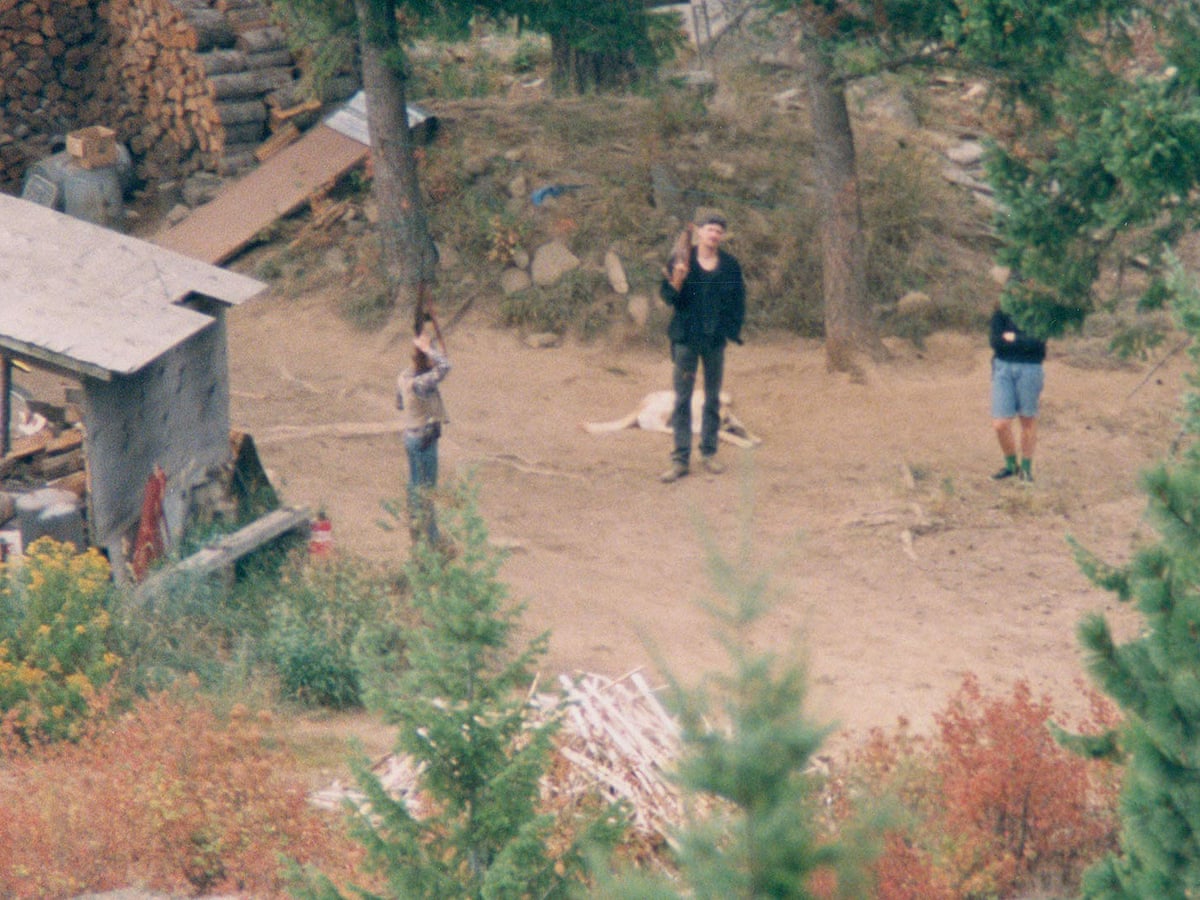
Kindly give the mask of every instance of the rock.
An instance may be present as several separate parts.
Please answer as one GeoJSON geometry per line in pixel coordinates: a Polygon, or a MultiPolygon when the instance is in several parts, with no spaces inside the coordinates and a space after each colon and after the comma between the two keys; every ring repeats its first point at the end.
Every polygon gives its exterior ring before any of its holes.
{"type": "Polygon", "coordinates": [[[639,329],[644,329],[648,321],[651,307],[650,298],[644,294],[637,293],[629,295],[626,308],[627,315],[636,324],[639,329]]]}
{"type": "Polygon", "coordinates": [[[533,283],[540,286],[547,286],[556,283],[563,275],[579,267],[580,261],[562,241],[553,241],[540,247],[535,251],[531,267],[531,275],[533,283]]]}
{"type": "Polygon", "coordinates": [[[177,204],[170,209],[166,215],[166,220],[170,226],[177,225],[189,215],[190,209],[185,205],[181,204],[177,204]]]}
{"type": "Polygon", "coordinates": [[[992,266],[989,272],[991,279],[997,284],[1002,286],[1008,283],[1011,272],[1009,267],[996,264],[992,266]]]}
{"type": "Polygon", "coordinates": [[[605,271],[610,285],[614,292],[621,295],[627,294],[629,289],[628,280],[619,256],[615,251],[610,250],[606,254],[604,260],[605,271]]]}
{"type": "Polygon", "coordinates": [[[949,148],[945,155],[952,162],[961,166],[968,167],[980,164],[984,154],[984,147],[979,141],[964,141],[956,146],[949,148]]]}
{"type": "Polygon", "coordinates": [[[935,310],[935,304],[930,296],[920,291],[910,291],[900,298],[896,307],[897,315],[910,318],[925,318],[931,315],[935,310]]]}
{"type": "Polygon", "coordinates": [[[799,109],[803,106],[804,95],[802,89],[798,88],[791,88],[776,94],[770,99],[773,106],[780,110],[792,110],[799,109]]]}
{"type": "Polygon", "coordinates": [[[529,253],[523,248],[517,247],[512,250],[512,264],[517,267],[522,269],[529,270],[531,260],[529,253]]]}
{"type": "Polygon", "coordinates": [[[514,266],[509,266],[501,273],[500,280],[501,289],[506,296],[528,289],[532,283],[530,276],[525,270],[514,266]]]}
{"type": "Polygon", "coordinates": [[[511,198],[515,199],[519,198],[524,199],[528,193],[528,180],[523,173],[512,178],[507,186],[507,192],[511,198]]]}
{"type": "Polygon", "coordinates": [[[736,175],[737,171],[736,167],[731,163],[713,160],[710,164],[710,170],[719,178],[726,181],[733,180],[736,175]]]}
{"type": "Polygon", "coordinates": [[[526,337],[524,343],[528,346],[534,349],[542,349],[551,348],[557,346],[560,340],[559,335],[552,332],[543,332],[529,335],[526,337]]]}

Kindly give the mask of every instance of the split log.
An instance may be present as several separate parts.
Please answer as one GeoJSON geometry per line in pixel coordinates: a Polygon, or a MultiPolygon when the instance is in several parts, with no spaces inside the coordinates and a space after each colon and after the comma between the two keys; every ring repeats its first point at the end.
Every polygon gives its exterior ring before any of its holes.
{"type": "Polygon", "coordinates": [[[243,71],[249,68],[246,54],[239,50],[233,49],[218,49],[201,54],[201,61],[205,71],[209,76],[243,71]]]}
{"type": "Polygon", "coordinates": [[[262,141],[266,130],[264,122],[260,121],[249,121],[233,124],[225,124],[225,137],[227,145],[250,144],[257,144],[262,141]]]}
{"type": "Polygon", "coordinates": [[[237,35],[224,14],[219,11],[205,8],[186,13],[186,21],[195,34],[193,50],[201,53],[214,49],[235,47],[237,35]]]}
{"type": "Polygon", "coordinates": [[[247,53],[253,53],[283,49],[287,47],[286,36],[282,29],[277,26],[268,26],[268,27],[243,32],[236,37],[236,48],[247,53]]]}
{"type": "Polygon", "coordinates": [[[252,97],[259,97],[293,80],[291,68],[272,68],[216,75],[208,79],[216,100],[225,100],[252,97]]]}
{"type": "Polygon", "coordinates": [[[291,52],[285,48],[244,53],[247,69],[256,69],[292,67],[294,62],[291,52]]]}
{"type": "Polygon", "coordinates": [[[268,113],[265,104],[260,100],[251,100],[215,104],[219,120],[223,125],[228,126],[253,122],[261,125],[267,121],[268,113]]]}

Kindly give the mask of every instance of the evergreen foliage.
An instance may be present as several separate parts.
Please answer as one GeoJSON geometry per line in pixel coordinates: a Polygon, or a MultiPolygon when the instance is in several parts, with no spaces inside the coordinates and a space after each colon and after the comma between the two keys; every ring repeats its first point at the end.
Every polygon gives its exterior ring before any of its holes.
{"type": "Polygon", "coordinates": [[[837,842],[822,832],[821,777],[813,768],[814,756],[830,730],[814,723],[803,710],[806,691],[805,669],[797,659],[754,650],[751,633],[769,609],[769,577],[744,554],[737,563],[709,548],[710,568],[721,599],[708,605],[717,625],[717,635],[730,659],[730,672],[712,674],[694,690],[673,682],[674,704],[681,719],[685,752],[678,774],[681,785],[706,812],[696,815],[677,837],[679,880],[675,884],[649,877],[624,879],[612,893],[625,898],[705,898],[731,900],[869,896],[869,864],[879,851],[880,827],[850,825],[837,842]],[[713,726],[718,720],[728,724],[724,731],[713,726]]]}
{"type": "MultiPolygon", "coordinates": [[[[1139,550],[1129,565],[1112,568],[1077,547],[1082,569],[1097,583],[1113,591],[1122,602],[1135,604],[1145,621],[1139,636],[1119,645],[1101,614],[1082,622],[1079,636],[1090,654],[1088,667],[1102,687],[1120,706],[1127,720],[1110,746],[1127,760],[1121,800],[1120,853],[1103,858],[1084,878],[1085,898],[1154,898],[1158,900],[1192,897],[1200,890],[1200,566],[1200,444],[1193,442],[1176,458],[1159,464],[1145,478],[1149,517],[1161,533],[1158,542],[1139,550]]],[[[1198,366],[1191,383],[1200,385],[1200,293],[1175,271],[1174,282],[1180,321],[1193,338],[1191,353],[1198,366]]],[[[1186,429],[1190,438],[1200,434],[1193,394],[1186,429]]]]}
{"type": "Polygon", "coordinates": [[[966,70],[975,65],[992,81],[1007,113],[1008,134],[994,137],[988,158],[988,177],[996,192],[998,213],[994,221],[1002,243],[998,258],[1014,275],[1005,289],[1004,306],[1031,332],[1052,338],[1081,323],[1097,304],[1094,287],[1102,271],[1140,257],[1149,261],[1151,278],[1139,301],[1144,309],[1161,306],[1168,298],[1164,249],[1172,247],[1200,218],[1200,60],[1192,50],[1200,39],[1200,17],[1193,4],[1096,0],[1059,0],[1041,4],[1034,15],[1026,0],[956,0],[958,14],[946,17],[946,36],[966,70]]]}
{"type": "MultiPolygon", "coordinates": [[[[389,898],[466,898],[566,897],[583,875],[583,847],[612,845],[624,824],[613,810],[588,820],[565,823],[539,808],[539,782],[550,762],[555,727],[538,715],[529,698],[537,665],[549,638],[543,633],[517,652],[512,649],[524,606],[508,602],[506,587],[496,579],[502,556],[490,545],[470,487],[464,487],[457,502],[442,514],[446,529],[458,548],[451,556],[423,544],[405,568],[417,624],[404,634],[405,667],[400,669],[386,651],[388,644],[365,643],[362,652],[375,658],[366,701],[398,726],[397,751],[408,755],[419,768],[419,790],[427,813],[417,817],[404,799],[394,799],[364,763],[358,766],[358,781],[369,801],[369,813],[357,813],[355,827],[373,868],[383,875],[389,898]]],[[[333,898],[340,895],[326,880],[307,895],[333,898]]]]}

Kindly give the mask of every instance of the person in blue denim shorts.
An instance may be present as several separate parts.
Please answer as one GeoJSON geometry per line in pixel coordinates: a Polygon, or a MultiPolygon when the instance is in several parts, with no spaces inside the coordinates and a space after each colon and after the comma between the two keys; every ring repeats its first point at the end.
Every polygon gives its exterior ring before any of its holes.
{"type": "Polygon", "coordinates": [[[403,412],[402,438],[407,454],[410,475],[407,494],[410,534],[415,545],[422,540],[427,540],[432,547],[440,547],[440,537],[433,506],[433,495],[438,479],[438,444],[443,425],[448,421],[439,386],[450,370],[450,364],[444,348],[426,328],[413,341],[412,364],[400,373],[397,382],[396,406],[403,412]]]}
{"type": "Polygon", "coordinates": [[[997,305],[990,323],[990,345],[994,352],[992,364],[991,403],[993,427],[1004,455],[1004,467],[992,476],[996,481],[1014,477],[1025,483],[1033,483],[1032,463],[1037,441],[1037,418],[1044,377],[1043,364],[1046,352],[1045,342],[1022,331],[1010,316],[997,305]],[[1014,426],[1014,419],[1020,423],[1020,458],[1014,426]]]}

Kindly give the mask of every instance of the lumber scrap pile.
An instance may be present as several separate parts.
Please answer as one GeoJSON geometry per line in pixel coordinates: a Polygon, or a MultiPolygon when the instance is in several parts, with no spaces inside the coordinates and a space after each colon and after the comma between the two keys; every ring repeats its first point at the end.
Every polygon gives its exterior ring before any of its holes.
{"type": "Polygon", "coordinates": [[[564,717],[556,752],[568,765],[554,767],[542,790],[545,798],[574,798],[597,791],[612,801],[625,801],[631,811],[634,829],[645,836],[665,839],[670,830],[682,822],[684,810],[680,794],[670,775],[681,749],[679,725],[669,716],[639,670],[616,681],[592,673],[575,680],[560,675],[565,701],[560,707],[547,710],[564,717]]]}
{"type": "Polygon", "coordinates": [[[27,166],[50,151],[50,136],[69,127],[110,126],[134,155],[141,178],[176,178],[201,169],[232,175],[255,164],[256,148],[289,120],[285,106],[298,106],[297,71],[283,29],[273,23],[265,0],[13,0],[0,0],[0,185],[15,184],[27,166]]]}
{"type": "Polygon", "coordinates": [[[64,406],[27,400],[28,410],[17,428],[8,452],[0,457],[0,483],[67,488],[82,495],[86,468],[83,432],[78,408],[71,403],[64,406]]]}
{"type": "MultiPolygon", "coordinates": [[[[563,695],[537,694],[532,701],[543,721],[558,717],[562,724],[556,739],[556,755],[542,784],[542,796],[547,805],[558,808],[574,805],[586,796],[601,796],[612,802],[625,801],[631,811],[633,829],[651,844],[661,843],[684,818],[683,800],[670,775],[681,749],[679,726],[663,707],[641,673],[636,671],[616,680],[592,673],[577,678],[559,677],[563,695]]],[[[393,753],[377,762],[371,769],[392,796],[405,801],[412,815],[420,817],[427,806],[419,790],[419,768],[405,756],[393,753]]],[[[348,801],[365,810],[365,798],[357,789],[337,783],[312,795],[310,801],[321,808],[340,809],[348,801]]]]}

